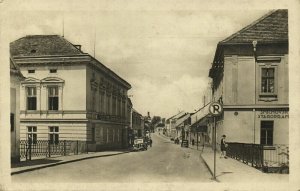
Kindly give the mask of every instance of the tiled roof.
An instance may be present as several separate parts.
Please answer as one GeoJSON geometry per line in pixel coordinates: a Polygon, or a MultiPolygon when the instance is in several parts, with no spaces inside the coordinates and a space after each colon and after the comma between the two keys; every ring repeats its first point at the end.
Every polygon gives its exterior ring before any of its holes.
{"type": "Polygon", "coordinates": [[[288,11],[285,9],[281,9],[283,10],[278,10],[272,11],[262,17],[251,24],[249,25],[220,42],[221,44],[242,43],[253,43],[251,42],[255,40],[260,42],[258,43],[267,42],[275,42],[288,41],[288,11]]]}
{"type": "Polygon", "coordinates": [[[36,56],[57,55],[72,55],[81,54],[83,53],[72,44],[62,37],[58,35],[30,35],[19,39],[15,41],[10,44],[10,50],[11,56],[36,56]]]}

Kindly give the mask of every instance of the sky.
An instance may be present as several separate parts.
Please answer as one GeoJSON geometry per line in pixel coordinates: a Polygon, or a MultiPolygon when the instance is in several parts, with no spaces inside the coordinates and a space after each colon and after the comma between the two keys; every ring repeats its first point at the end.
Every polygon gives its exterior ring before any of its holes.
{"type": "Polygon", "coordinates": [[[107,5],[107,0],[106,5],[100,9],[94,8],[86,8],[74,10],[63,8],[56,10],[43,9],[32,10],[28,8],[11,10],[7,15],[11,15],[6,23],[9,31],[9,40],[13,41],[26,35],[43,34],[55,34],[62,35],[73,44],[81,44],[83,51],[92,55],[132,85],[132,89],[128,93],[133,103],[133,107],[144,116],[149,111],[151,116],[155,115],[167,118],[181,111],[192,112],[203,106],[203,96],[207,90],[210,80],[208,74],[218,42],[236,32],[270,11],[268,10],[219,10],[190,7],[190,8],[164,4],[163,10],[159,5],[145,10],[137,5],[133,8],[124,3],[122,9],[122,1],[119,1],[118,8],[114,9],[107,5]]]}

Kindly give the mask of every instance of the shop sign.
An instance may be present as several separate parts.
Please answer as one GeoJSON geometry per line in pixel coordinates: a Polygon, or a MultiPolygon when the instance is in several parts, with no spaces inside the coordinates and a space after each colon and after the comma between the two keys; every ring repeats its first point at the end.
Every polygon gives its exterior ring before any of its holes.
{"type": "Polygon", "coordinates": [[[276,118],[280,119],[289,118],[289,111],[261,111],[259,115],[258,114],[258,118],[263,118],[263,119],[267,118],[265,119],[270,118],[276,118]]]}

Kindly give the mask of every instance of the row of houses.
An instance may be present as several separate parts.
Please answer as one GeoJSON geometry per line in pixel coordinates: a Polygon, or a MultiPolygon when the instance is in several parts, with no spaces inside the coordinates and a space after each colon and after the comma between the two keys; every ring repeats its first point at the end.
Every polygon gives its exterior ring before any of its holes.
{"type": "Polygon", "coordinates": [[[130,84],[92,56],[82,51],[81,46],[73,44],[64,38],[58,35],[34,35],[30,36],[26,36],[15,41],[10,44],[11,97],[11,153],[13,161],[18,161],[20,157],[19,142],[30,138],[34,144],[41,140],[48,140],[51,144],[56,144],[62,140],[73,141],[85,141],[89,143],[88,151],[97,151],[109,149],[114,149],[125,148],[129,146],[133,128],[137,128],[141,136],[140,130],[144,128],[141,115],[134,109],[131,101],[128,96],[128,92],[131,88],[130,84]]]}
{"type": "Polygon", "coordinates": [[[289,141],[289,87],[288,34],[288,10],[274,10],[244,28],[218,43],[212,65],[208,75],[211,79],[211,85],[203,105],[198,111],[191,113],[181,112],[167,119],[166,126],[166,132],[169,136],[201,142],[201,144],[212,144],[213,136],[212,129],[214,124],[212,118],[209,114],[208,108],[211,102],[218,102],[222,104],[224,111],[222,115],[216,118],[217,140],[217,144],[220,144],[221,136],[225,134],[228,141],[232,142],[258,144],[267,146],[284,145],[288,147],[289,141]]]}

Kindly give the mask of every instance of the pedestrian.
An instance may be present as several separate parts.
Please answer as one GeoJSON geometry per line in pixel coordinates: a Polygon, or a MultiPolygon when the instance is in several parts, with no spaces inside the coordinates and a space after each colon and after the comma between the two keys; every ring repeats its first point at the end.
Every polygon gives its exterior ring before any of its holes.
{"type": "Polygon", "coordinates": [[[227,146],[228,146],[225,140],[226,139],[226,135],[222,135],[221,144],[221,154],[220,158],[225,157],[223,158],[227,159],[226,152],[227,146]]]}
{"type": "Polygon", "coordinates": [[[193,147],[195,142],[193,138],[192,140],[192,145],[193,147]]]}
{"type": "Polygon", "coordinates": [[[150,147],[152,147],[152,139],[150,137],[149,144],[150,142],[150,147]]]}

